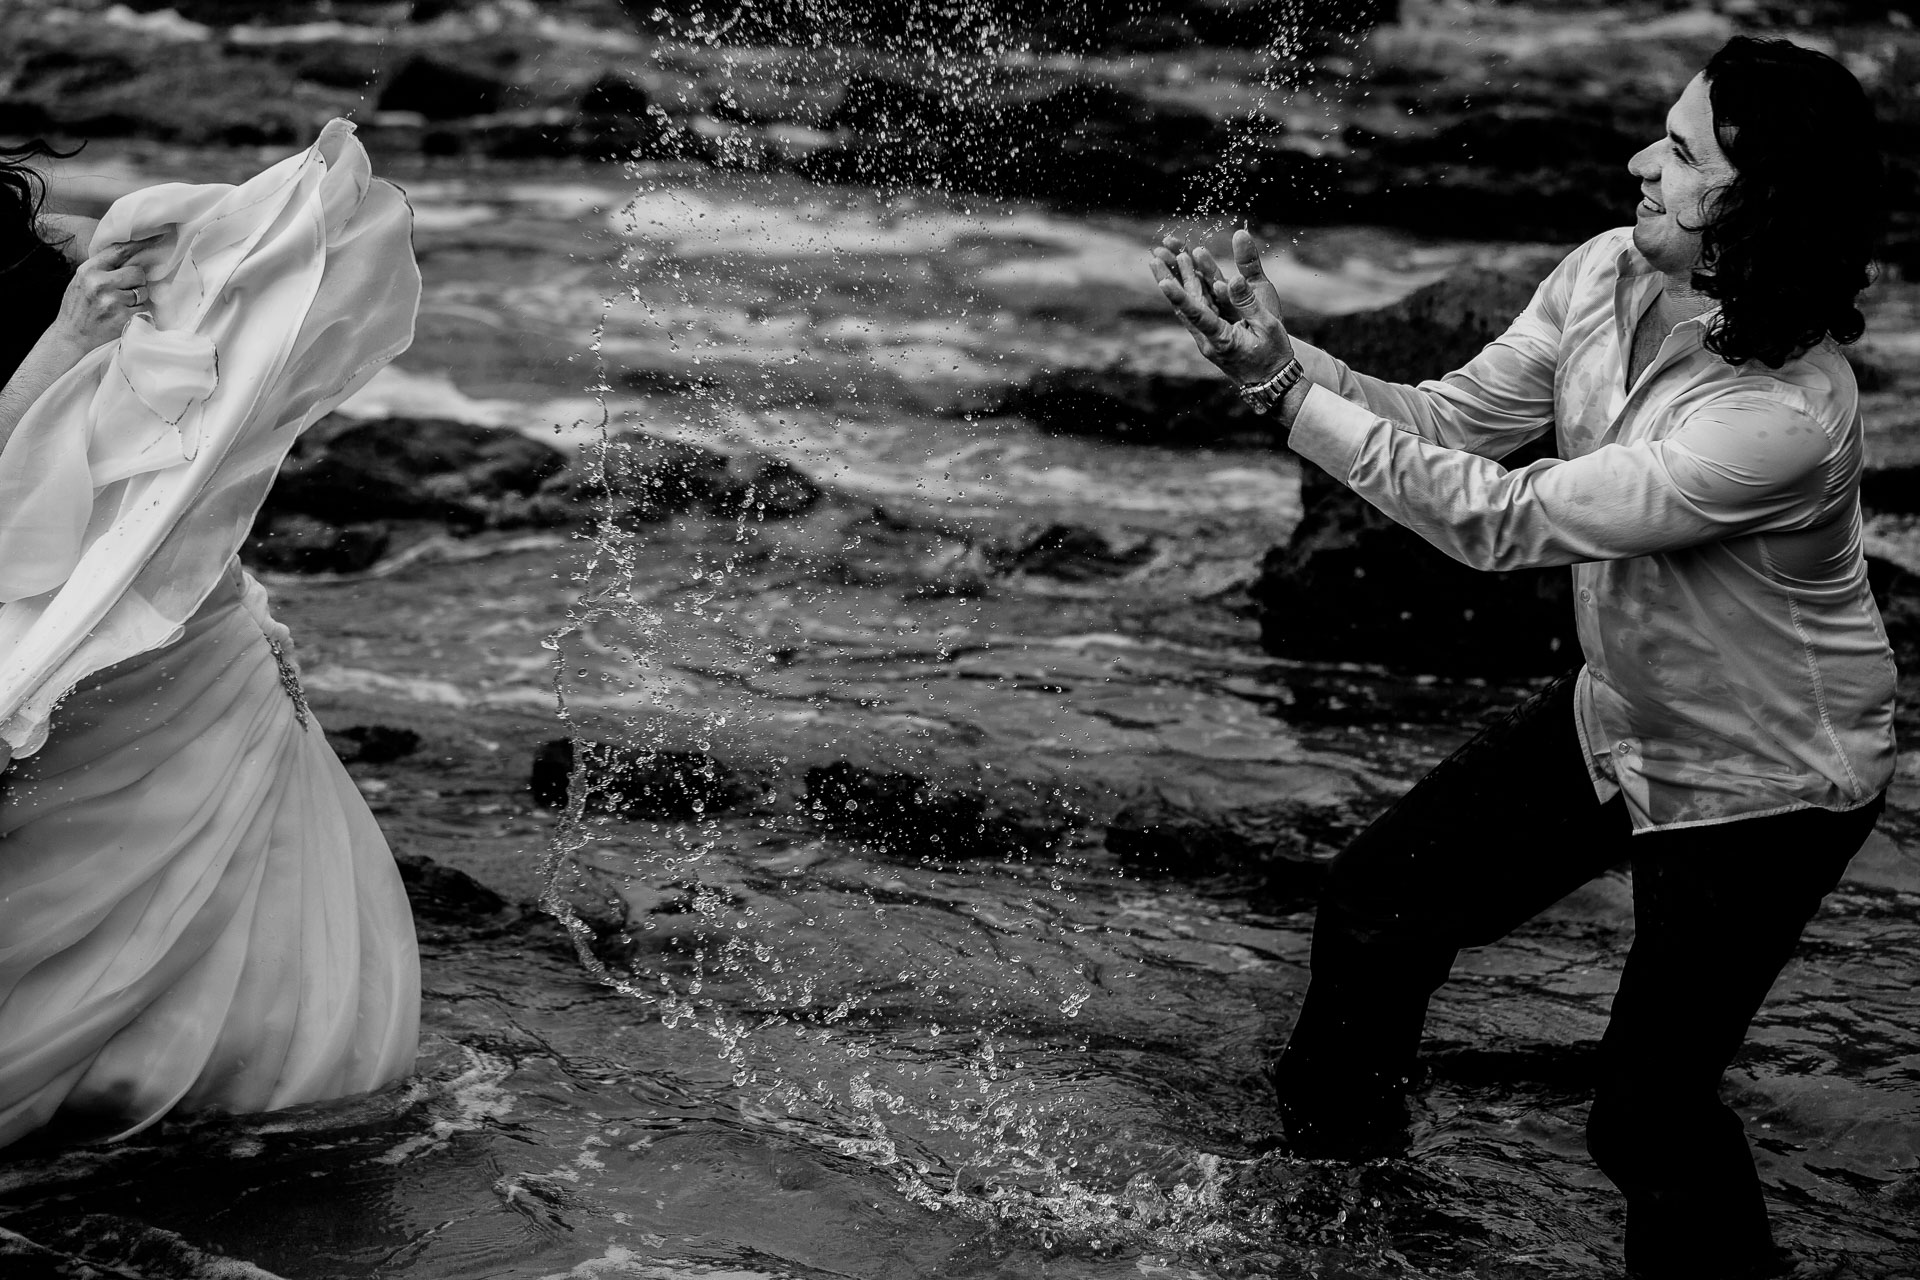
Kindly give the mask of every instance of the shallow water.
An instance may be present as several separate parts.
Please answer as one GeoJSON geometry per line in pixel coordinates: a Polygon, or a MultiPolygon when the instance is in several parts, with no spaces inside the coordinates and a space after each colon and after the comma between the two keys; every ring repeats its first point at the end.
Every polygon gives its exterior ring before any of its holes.
{"type": "MultiPolygon", "coordinates": [[[[1523,689],[1268,660],[1235,591],[1298,515],[1294,473],[1263,451],[1142,449],[1045,434],[981,407],[1040,365],[1191,360],[1117,264],[1153,226],[984,205],[970,212],[724,176],[653,175],[637,221],[615,176],[575,172],[414,180],[429,287],[420,346],[359,401],[362,414],[431,410],[591,442],[599,406],[564,352],[599,321],[598,297],[625,281],[602,335],[613,421],[787,456],[832,486],[829,502],[793,522],[682,519],[592,546],[547,533],[436,543],[394,573],[272,583],[324,722],[408,724],[427,740],[417,758],[354,771],[401,854],[429,854],[523,900],[544,890],[578,916],[585,960],[549,917],[523,906],[422,899],[427,1024],[420,1077],[379,1097],[274,1116],[171,1125],[113,1148],[19,1148],[0,1172],[1,1261],[23,1276],[77,1257],[108,1276],[860,1278],[1617,1275],[1620,1202],[1581,1151],[1588,1071],[1630,931],[1629,886],[1608,876],[1498,946],[1465,956],[1429,1020],[1431,1080],[1408,1158],[1348,1168],[1281,1156],[1259,1066],[1303,991],[1314,861],[1523,689]],[[739,775],[738,803],[694,820],[606,820],[537,811],[523,788],[532,746],[560,733],[546,636],[571,620],[558,667],[574,732],[710,754],[739,775]],[[838,762],[919,775],[1016,829],[968,852],[892,844],[814,802],[806,771],[838,762]],[[1094,532],[1107,554],[1074,567],[1019,555],[1052,522],[1094,532]],[[1208,836],[1169,860],[1121,840],[1146,814],[1208,836]],[[805,226],[827,227],[827,256],[806,252],[805,226]],[[889,293],[913,262],[933,275],[889,293]]],[[[1920,1271],[1920,1053],[1915,1047],[1920,770],[1908,764],[1883,833],[1813,927],[1727,1081],[1750,1124],[1782,1237],[1822,1276],[1897,1277],[1920,1271]]],[[[1380,237],[1301,246],[1303,310],[1369,305],[1449,264],[1507,250],[1380,237]]]]}

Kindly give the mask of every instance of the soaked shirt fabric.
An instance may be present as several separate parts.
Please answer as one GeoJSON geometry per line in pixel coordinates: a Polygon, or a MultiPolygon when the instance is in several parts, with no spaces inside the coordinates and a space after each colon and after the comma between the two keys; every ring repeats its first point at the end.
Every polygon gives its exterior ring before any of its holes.
{"type": "Polygon", "coordinates": [[[1707,824],[1810,807],[1840,811],[1867,804],[1888,785],[1895,765],[1892,652],[1867,583],[1858,496],[1864,444],[1855,380],[1838,347],[1827,341],[1773,371],[1757,362],[1732,367],[1701,345],[1714,312],[1675,326],[1636,383],[1626,385],[1633,331],[1664,285],[1621,228],[1596,237],[1562,261],[1508,331],[1460,370],[1413,387],[1370,378],[1302,342],[1295,348],[1313,383],[1288,443],[1377,507],[1459,561],[1488,571],[1570,564],[1584,664],[1575,711],[1598,798],[1624,794],[1637,831],[1707,824]],[[1560,456],[1508,472],[1494,460],[1552,429],[1560,456]]]}

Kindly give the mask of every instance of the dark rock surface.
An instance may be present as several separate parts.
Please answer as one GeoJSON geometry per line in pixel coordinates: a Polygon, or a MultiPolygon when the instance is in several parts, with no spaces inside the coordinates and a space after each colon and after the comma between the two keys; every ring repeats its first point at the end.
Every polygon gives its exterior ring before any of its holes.
{"type": "Polygon", "coordinates": [[[742,456],[739,472],[727,455],[695,445],[633,432],[621,432],[577,462],[573,472],[549,485],[534,505],[536,512],[571,509],[573,519],[597,506],[618,522],[652,523],[697,510],[725,518],[753,517],[781,519],[806,513],[822,500],[825,492],[799,469],[777,458],[742,456]]]}
{"type": "Polygon", "coordinates": [[[1920,514],[1920,466],[1898,465],[1868,469],[1862,477],[1861,504],[1868,510],[1881,513],[1907,515],[1920,514]]]}
{"type": "MultiPolygon", "coordinates": [[[[1439,22],[1436,41],[1356,41],[1398,12],[1396,0],[1348,0],[1302,8],[1282,0],[1108,0],[1064,6],[971,4],[958,8],[844,0],[824,10],[806,0],[734,5],[574,0],[565,17],[674,52],[626,59],[543,30],[532,11],[473,22],[466,3],[287,5],[207,0],[183,8],[214,27],[207,40],[169,43],[167,58],[149,58],[145,35],[116,23],[41,24],[0,46],[0,121],[16,132],[139,137],[195,144],[282,145],[307,140],[320,120],[378,104],[384,117],[363,119],[372,149],[452,156],[685,159],[725,167],[794,167],[814,179],[897,188],[920,184],[1093,207],[1172,211],[1206,191],[1224,207],[1269,223],[1381,223],[1447,235],[1576,241],[1619,222],[1635,198],[1626,159],[1660,131],[1665,107],[1730,31],[1812,27],[1862,72],[1884,125],[1894,217],[1885,260],[1909,274],[1920,269],[1920,126],[1909,88],[1917,38],[1887,17],[1903,7],[1745,5],[1739,17],[1620,41],[1529,41],[1492,61],[1439,22]],[[325,38],[260,44],[220,39],[222,24],[299,22],[302,12],[394,29],[393,42],[325,38]],[[1209,61],[1196,52],[1267,47],[1286,33],[1286,71],[1261,73],[1240,53],[1209,61]],[[738,62],[728,48],[788,43],[797,57],[738,62]],[[1263,73],[1278,96],[1249,116],[1245,90],[1263,73]],[[843,52],[825,72],[802,52],[824,42],[843,52]],[[825,117],[835,137],[795,143],[790,129],[817,130],[825,117]],[[1022,65],[992,53],[1012,48],[1043,56],[1022,65]]],[[[1624,32],[1646,23],[1606,7],[1565,15],[1569,25],[1624,32]]],[[[1518,28],[1496,20],[1486,34],[1495,45],[1518,28]]]]}
{"type": "Polygon", "coordinates": [[[1325,808],[1286,803],[1251,809],[1199,810],[1162,799],[1129,805],[1108,821],[1105,840],[1107,849],[1121,857],[1130,871],[1143,876],[1200,879],[1218,877],[1255,886],[1267,897],[1312,900],[1324,879],[1327,861],[1365,824],[1363,819],[1325,808]]]}
{"type": "Polygon", "coordinates": [[[1229,143],[1225,127],[1201,110],[1147,98],[1101,79],[1076,79],[1040,89],[958,96],[902,81],[856,74],[850,78],[840,105],[825,123],[850,134],[846,141],[800,160],[799,171],[816,180],[893,186],[925,184],[1005,196],[1046,198],[1068,204],[1163,209],[1179,205],[1191,177],[1210,168],[1229,143]]]}
{"type": "Polygon", "coordinates": [[[445,120],[493,113],[499,110],[509,87],[497,77],[488,76],[424,55],[416,55],[395,72],[382,89],[378,101],[378,108],[383,111],[404,111],[416,113],[430,120],[445,120]]]}
{"type": "Polygon", "coordinates": [[[401,855],[396,857],[412,908],[417,917],[464,922],[505,912],[510,906],[505,898],[465,873],[421,855],[401,855]]]}
{"type": "Polygon", "coordinates": [[[921,42],[932,24],[954,45],[1008,43],[1040,51],[1085,53],[1175,49],[1200,44],[1257,48],[1272,43],[1276,30],[1357,32],[1398,16],[1399,0],[1330,0],[1304,11],[1281,0],[1167,0],[1145,5],[1136,0],[1080,0],[1074,4],[1042,5],[1001,0],[957,6],[889,0],[842,0],[826,13],[809,0],[760,0],[748,5],[715,7],[686,0],[621,0],[638,25],[677,32],[724,22],[730,39],[747,44],[804,44],[829,22],[839,41],[897,46],[921,42]]]}
{"type": "Polygon", "coordinates": [[[623,158],[662,154],[691,148],[685,131],[672,125],[666,114],[655,105],[644,87],[624,74],[609,71],[593,82],[577,101],[578,152],[597,158],[623,158]]]}
{"type": "Polygon", "coordinates": [[[511,931],[524,933],[530,923],[546,923],[530,906],[514,903],[465,872],[424,855],[400,853],[395,857],[420,942],[428,946],[445,945],[451,941],[486,939],[511,931]]]}
{"type": "Polygon", "coordinates": [[[402,518],[425,518],[482,526],[510,495],[530,496],[567,467],[566,454],[516,431],[432,418],[396,418],[361,422],[331,419],[313,428],[296,444],[268,499],[269,511],[296,512],[335,523],[402,518]]]}
{"type": "MultiPolygon", "coordinates": [[[[1302,520],[1287,543],[1269,554],[1251,591],[1261,619],[1263,645],[1276,655],[1301,660],[1366,662],[1435,673],[1508,677],[1557,673],[1578,661],[1566,569],[1487,573],[1459,564],[1387,518],[1316,467],[1302,466],[1302,520]]],[[[1313,338],[1358,370],[1394,381],[1416,381],[1454,369],[1500,334],[1531,297],[1534,283],[1523,278],[1477,269],[1456,274],[1382,310],[1325,321],[1314,330],[1313,338]]],[[[1513,467],[1549,454],[1552,439],[1545,437],[1505,460],[1513,467]]]]}
{"type": "Polygon", "coordinates": [[[1895,655],[1896,665],[1902,671],[1920,671],[1920,576],[1877,556],[1867,556],[1869,580],[1895,655]]]}
{"type": "Polygon", "coordinates": [[[418,750],[421,743],[420,735],[412,729],[378,724],[360,724],[328,732],[328,740],[343,763],[382,764],[405,758],[418,750]]]}
{"type": "Polygon", "coordinates": [[[265,509],[258,518],[241,552],[249,565],[285,573],[355,573],[371,567],[389,549],[391,532],[384,524],[361,522],[339,525],[297,511],[265,509]]]}
{"type": "Polygon", "coordinates": [[[1154,558],[1156,548],[1151,538],[1119,542],[1103,531],[1066,524],[1052,524],[1006,545],[987,548],[985,558],[989,567],[998,572],[1033,574],[1072,582],[1107,581],[1139,568],[1154,558]]]}
{"type": "Polygon", "coordinates": [[[1207,446],[1247,440],[1266,442],[1272,439],[1271,421],[1253,413],[1225,380],[1213,375],[1196,376],[1145,370],[1126,365],[1101,368],[1048,369],[1037,374],[1002,398],[995,411],[1023,416],[1042,429],[1064,435],[1089,435],[1125,443],[1182,446],[1207,446]]]}
{"type": "Polygon", "coordinates": [[[536,803],[548,809],[568,808],[576,762],[583,763],[586,810],[629,818],[685,819],[714,814],[740,806],[757,794],[752,782],[730,766],[704,752],[641,749],[625,745],[557,739],[543,744],[534,755],[529,785],[536,803]]]}
{"type": "Polygon", "coordinates": [[[652,523],[691,513],[731,519],[784,519],[807,513],[826,496],[812,479],[784,460],[750,454],[735,458],[693,445],[626,431],[574,458],[519,431],[424,417],[355,421],[337,417],[321,422],[298,441],[260,512],[244,551],[248,564],[285,573],[356,573],[374,565],[390,546],[393,521],[435,521],[457,535],[488,529],[580,526],[600,516],[622,523],[652,523]]]}
{"type": "Polygon", "coordinates": [[[863,844],[879,856],[908,860],[983,858],[1021,860],[1047,855],[1066,835],[1066,825],[1003,810],[980,792],[947,790],[911,773],[869,771],[844,762],[808,768],[806,775],[806,810],[825,830],[863,844]]]}

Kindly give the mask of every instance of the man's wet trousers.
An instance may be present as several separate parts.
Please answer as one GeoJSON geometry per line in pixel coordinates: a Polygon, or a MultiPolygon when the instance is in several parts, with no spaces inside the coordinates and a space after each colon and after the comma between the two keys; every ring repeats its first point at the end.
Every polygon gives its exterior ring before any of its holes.
{"type": "Polygon", "coordinates": [[[1459,948],[1490,944],[1611,866],[1631,865],[1636,931],[1599,1053],[1599,1075],[1588,1124],[1588,1151],[1628,1201],[1627,1264],[1635,1277],[1768,1275],[1776,1264],[1761,1188],[1739,1117],[1718,1098],[1720,1079],[1807,922],[1867,837],[1885,799],[1845,812],[1805,810],[1633,836],[1623,800],[1597,801],[1578,742],[1570,675],[1455,751],[1332,862],[1312,940],[1310,985],[1288,1046],[1272,1069],[1290,1145],[1297,1154],[1357,1157],[1385,1152],[1401,1138],[1428,998],[1445,981],[1459,948]]]}

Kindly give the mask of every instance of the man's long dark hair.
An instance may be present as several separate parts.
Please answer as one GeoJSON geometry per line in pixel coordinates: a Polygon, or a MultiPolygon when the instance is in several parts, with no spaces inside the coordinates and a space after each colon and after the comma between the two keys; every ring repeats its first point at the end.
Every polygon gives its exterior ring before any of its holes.
{"type": "Polygon", "coordinates": [[[73,268],[59,249],[45,242],[37,223],[45,196],[45,183],[30,161],[73,154],[36,140],[19,147],[0,148],[0,385],[9,379],[44,331],[52,324],[73,268]]]}
{"type": "Polygon", "coordinates": [[[1693,286],[1719,302],[1721,311],[1704,345],[1732,365],[1756,359],[1774,368],[1825,338],[1850,344],[1866,329],[1855,299],[1873,280],[1873,259],[1884,219],[1883,164],[1872,106],[1854,76],[1836,60],[1785,40],[1735,36],[1712,57],[1704,71],[1718,140],[1737,174],[1712,205],[1693,286]]]}

